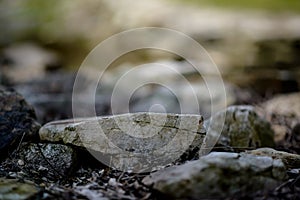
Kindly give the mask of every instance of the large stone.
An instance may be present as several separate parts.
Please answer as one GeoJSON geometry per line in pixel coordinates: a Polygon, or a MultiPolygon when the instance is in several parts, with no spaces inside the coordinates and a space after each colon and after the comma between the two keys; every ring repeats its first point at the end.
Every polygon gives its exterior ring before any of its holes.
{"type": "Polygon", "coordinates": [[[184,152],[190,148],[195,148],[200,146],[205,136],[205,131],[202,126],[203,118],[199,115],[162,114],[154,113],[130,113],[128,114],[91,118],[58,121],[49,123],[45,125],[40,129],[39,134],[41,140],[49,142],[59,142],[89,149],[100,161],[108,165],[124,170],[140,170],[151,169],[158,166],[163,166],[179,158],[184,152]]]}
{"type": "Polygon", "coordinates": [[[271,158],[275,159],[281,159],[285,166],[289,168],[299,168],[300,164],[300,155],[275,150],[271,148],[261,148],[254,150],[246,152],[254,155],[265,156],[273,157],[271,158]]]}
{"type": "Polygon", "coordinates": [[[243,150],[243,149],[263,147],[270,147],[274,146],[274,134],[271,128],[269,123],[258,115],[255,111],[254,107],[250,106],[231,106],[225,110],[218,113],[208,120],[205,121],[205,126],[208,130],[208,140],[213,141],[217,140],[217,144],[228,149],[228,150],[239,149],[243,150]],[[223,119],[225,118],[224,125],[220,119],[223,119]],[[221,135],[219,130],[222,130],[221,135]]]}
{"type": "Polygon", "coordinates": [[[27,139],[31,138],[38,137],[37,133],[40,127],[40,125],[34,120],[36,119],[34,109],[29,105],[28,105],[24,98],[19,94],[13,90],[2,88],[0,86],[0,148],[1,154],[5,154],[7,149],[17,146],[23,139],[27,139]]]}
{"type": "Polygon", "coordinates": [[[18,179],[10,179],[0,178],[0,199],[7,200],[22,200],[34,198],[34,196],[38,194],[39,190],[38,189],[34,184],[30,183],[21,183],[23,182],[16,180],[18,179]]]}
{"type": "Polygon", "coordinates": [[[241,153],[242,154],[232,153],[215,152],[202,157],[198,160],[189,162],[183,165],[170,167],[151,174],[143,179],[143,183],[168,196],[173,199],[188,199],[211,198],[245,197],[253,194],[258,191],[263,192],[273,189],[286,177],[284,164],[279,160],[275,160],[269,157],[257,156],[241,153]]]}

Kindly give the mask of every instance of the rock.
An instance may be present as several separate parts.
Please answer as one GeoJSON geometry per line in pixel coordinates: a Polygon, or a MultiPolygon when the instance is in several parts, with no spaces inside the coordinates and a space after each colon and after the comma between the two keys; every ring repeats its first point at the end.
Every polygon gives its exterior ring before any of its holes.
{"type": "Polygon", "coordinates": [[[16,44],[7,48],[3,50],[4,59],[10,62],[1,63],[2,72],[5,79],[7,79],[9,83],[13,84],[18,83],[23,83],[35,79],[45,77],[47,70],[52,70],[60,67],[60,63],[57,55],[53,52],[46,50],[39,46],[35,44],[31,43],[23,43],[19,44],[16,44]]]}
{"type": "Polygon", "coordinates": [[[262,107],[267,111],[265,112],[277,114],[281,115],[292,116],[299,118],[300,118],[300,93],[292,93],[290,94],[285,94],[279,95],[264,103],[263,103],[262,107]]]}
{"type": "MultiPolygon", "coordinates": [[[[275,133],[275,137],[277,144],[284,144],[288,136],[292,135],[292,140],[294,140],[294,134],[292,130],[296,125],[300,123],[300,92],[296,93],[284,94],[278,95],[267,101],[261,104],[257,107],[265,117],[269,121],[272,123],[272,126],[275,133]]],[[[299,146],[297,141],[292,141],[294,149],[299,147],[299,146]]],[[[287,148],[291,148],[288,145],[287,148]]]]}
{"type": "Polygon", "coordinates": [[[202,157],[196,161],[192,161],[182,165],[170,167],[151,174],[143,179],[143,183],[168,196],[173,199],[188,199],[211,198],[239,198],[253,195],[256,191],[266,192],[275,188],[286,175],[284,164],[279,160],[275,160],[269,157],[257,156],[241,153],[242,154],[232,153],[214,152],[202,157]]]}
{"type": "Polygon", "coordinates": [[[202,125],[203,120],[202,116],[198,115],[170,114],[146,113],[131,113],[127,114],[102,117],[57,121],[51,122],[45,125],[40,129],[39,134],[41,141],[54,142],[59,142],[79,147],[87,148],[101,162],[109,166],[124,170],[149,170],[158,166],[163,166],[174,161],[180,157],[184,152],[190,148],[195,148],[200,146],[205,136],[205,131],[202,125]]]}
{"type": "Polygon", "coordinates": [[[16,179],[12,179],[0,178],[0,199],[7,200],[21,200],[30,199],[34,197],[39,191],[36,186],[31,183],[25,182],[26,183],[21,182],[16,179]]]}
{"type": "Polygon", "coordinates": [[[299,149],[300,147],[300,123],[299,123],[295,125],[292,130],[292,142],[293,146],[299,149]]]}
{"type": "Polygon", "coordinates": [[[271,158],[276,159],[281,159],[285,166],[289,168],[298,168],[300,165],[300,155],[289,153],[281,151],[277,151],[271,148],[261,148],[254,150],[246,152],[254,155],[265,156],[273,157],[271,158]]]}
{"type": "Polygon", "coordinates": [[[286,117],[291,119],[292,121],[290,125],[292,126],[298,122],[300,122],[300,92],[296,93],[278,95],[262,104],[261,107],[265,112],[266,116],[271,120],[274,115],[277,115],[286,117]]]}
{"type": "Polygon", "coordinates": [[[254,107],[250,106],[231,106],[225,110],[218,113],[204,123],[206,129],[211,128],[208,131],[208,139],[213,141],[218,140],[217,144],[226,148],[229,150],[236,149],[242,149],[264,147],[274,147],[274,134],[271,128],[269,123],[258,115],[255,111],[254,107]],[[226,115],[224,124],[220,124],[220,119],[224,117],[226,115]],[[221,136],[217,130],[223,126],[221,136]]]}
{"type": "Polygon", "coordinates": [[[30,173],[39,172],[40,176],[46,177],[51,180],[55,180],[57,176],[58,177],[64,177],[71,174],[72,170],[76,167],[76,160],[77,162],[76,152],[70,147],[65,145],[59,144],[54,144],[48,143],[50,144],[36,143],[28,143],[22,145],[17,155],[21,161],[22,160],[23,164],[21,167],[24,171],[24,169],[30,173]]]}
{"type": "Polygon", "coordinates": [[[286,137],[288,132],[288,128],[285,126],[284,125],[272,124],[271,126],[274,131],[274,139],[275,143],[278,143],[285,140],[286,137]]]}
{"type": "Polygon", "coordinates": [[[35,121],[36,117],[33,108],[29,105],[27,103],[23,97],[19,94],[13,90],[2,88],[0,86],[0,150],[2,155],[6,154],[8,148],[12,148],[18,145],[24,139],[33,139],[38,136],[37,132],[41,126],[35,121]]]}

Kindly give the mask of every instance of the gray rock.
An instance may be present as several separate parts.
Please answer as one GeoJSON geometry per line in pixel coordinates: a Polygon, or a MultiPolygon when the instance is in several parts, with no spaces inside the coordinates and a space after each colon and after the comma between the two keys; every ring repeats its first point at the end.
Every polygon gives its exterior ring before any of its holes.
{"type": "Polygon", "coordinates": [[[206,128],[210,127],[209,128],[207,138],[213,141],[218,140],[217,144],[232,150],[232,148],[237,149],[251,148],[266,147],[274,147],[274,134],[271,128],[269,123],[258,115],[255,111],[254,107],[250,106],[231,106],[225,110],[218,113],[204,123],[206,128]],[[225,117],[223,116],[226,115],[224,124],[220,124],[220,119],[225,117]],[[222,127],[221,136],[218,131],[222,127]]]}
{"type": "Polygon", "coordinates": [[[42,176],[47,178],[51,180],[55,180],[57,176],[58,177],[64,177],[70,174],[76,165],[76,152],[72,148],[65,145],[59,144],[54,144],[30,143],[26,144],[25,142],[21,147],[18,153],[19,160],[18,164],[22,163],[21,168],[24,169],[30,173],[34,173],[38,172],[42,176]]]}
{"type": "Polygon", "coordinates": [[[26,182],[24,183],[21,182],[16,179],[10,179],[0,178],[0,199],[7,200],[23,200],[33,198],[39,192],[37,188],[34,184],[26,182]]]}
{"type": "Polygon", "coordinates": [[[102,162],[110,166],[125,170],[143,170],[159,166],[163,166],[179,158],[187,149],[200,146],[205,136],[205,131],[202,125],[203,119],[201,115],[162,114],[154,113],[130,113],[128,114],[118,115],[103,117],[58,121],[52,122],[45,125],[40,129],[39,134],[41,140],[49,142],[59,142],[76,146],[86,148],[92,152],[95,152],[94,156],[102,162]]]}
{"type": "Polygon", "coordinates": [[[284,164],[279,160],[275,160],[269,157],[257,156],[242,153],[240,154],[234,153],[214,152],[202,157],[198,160],[189,162],[183,165],[170,167],[151,174],[143,179],[143,183],[149,186],[153,186],[154,189],[175,199],[188,199],[211,198],[246,197],[258,191],[265,192],[275,188],[286,175],[284,164]]]}
{"type": "Polygon", "coordinates": [[[23,97],[12,89],[5,89],[0,86],[0,150],[1,154],[5,154],[7,149],[10,148],[16,147],[23,139],[27,139],[31,138],[38,137],[37,133],[40,127],[40,125],[35,121],[36,117],[33,108],[29,105],[27,103],[23,97]]]}
{"type": "Polygon", "coordinates": [[[275,150],[271,148],[260,148],[255,150],[249,151],[246,152],[254,155],[265,156],[273,157],[271,158],[275,159],[281,159],[285,166],[289,168],[298,168],[300,165],[300,155],[275,150]]]}

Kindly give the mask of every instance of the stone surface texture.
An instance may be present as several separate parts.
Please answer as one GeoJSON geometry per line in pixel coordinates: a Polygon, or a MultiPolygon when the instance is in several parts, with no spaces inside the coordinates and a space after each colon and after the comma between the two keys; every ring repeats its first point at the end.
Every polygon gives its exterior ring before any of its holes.
{"type": "Polygon", "coordinates": [[[228,147],[228,151],[232,148],[237,149],[251,148],[266,147],[270,147],[274,146],[274,134],[271,128],[269,123],[258,115],[255,111],[254,107],[250,106],[230,106],[225,110],[218,113],[213,116],[208,120],[205,121],[205,126],[208,131],[208,140],[215,141],[213,140],[218,140],[217,144],[224,147],[228,147]],[[225,123],[221,123],[223,118],[225,118],[225,123]],[[220,136],[219,130],[223,130],[222,131],[220,136]]]}
{"type": "Polygon", "coordinates": [[[127,114],[93,118],[87,118],[71,120],[65,120],[48,123],[41,128],[39,132],[40,139],[43,141],[70,144],[74,146],[86,148],[94,152],[100,153],[110,158],[106,163],[119,168],[123,161],[127,167],[140,166],[142,169],[146,165],[156,165],[160,163],[163,165],[172,162],[190,148],[197,147],[201,144],[205,135],[205,131],[203,127],[203,117],[199,115],[160,114],[158,113],[132,113],[127,114]]]}
{"type": "MultiPolygon", "coordinates": [[[[300,92],[295,93],[283,94],[275,96],[274,97],[259,105],[257,108],[264,115],[266,119],[272,123],[272,127],[275,133],[275,141],[278,143],[284,141],[287,136],[288,138],[290,134],[294,135],[293,131],[298,124],[300,124],[300,92]]],[[[295,142],[298,143],[298,141],[295,142]]]]}
{"type": "Polygon", "coordinates": [[[0,87],[0,148],[1,154],[5,152],[8,148],[16,147],[20,143],[22,139],[31,138],[38,136],[37,132],[41,126],[35,121],[36,119],[35,113],[32,107],[29,105],[27,103],[22,96],[13,90],[0,87]]]}
{"type": "Polygon", "coordinates": [[[300,93],[292,93],[290,94],[279,95],[271,99],[263,104],[262,107],[265,109],[267,113],[271,113],[288,116],[296,118],[298,118],[300,122],[300,93]]]}
{"type": "Polygon", "coordinates": [[[300,164],[300,155],[275,150],[271,148],[261,148],[254,150],[246,152],[254,155],[263,156],[268,156],[273,158],[274,159],[281,159],[284,164],[289,168],[299,168],[300,164]]]}
{"type": "Polygon", "coordinates": [[[202,157],[198,160],[189,162],[179,166],[174,166],[151,174],[143,179],[143,183],[152,187],[170,198],[177,199],[222,198],[235,197],[240,198],[255,194],[258,191],[268,192],[267,191],[275,188],[286,175],[284,164],[279,160],[275,160],[269,157],[261,156],[256,156],[242,153],[240,154],[234,153],[214,152],[202,157]]]}

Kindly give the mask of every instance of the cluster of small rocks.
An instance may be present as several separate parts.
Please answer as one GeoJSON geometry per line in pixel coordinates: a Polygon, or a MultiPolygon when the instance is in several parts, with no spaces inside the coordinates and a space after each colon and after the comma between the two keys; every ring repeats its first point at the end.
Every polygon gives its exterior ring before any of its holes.
{"type": "MultiPolygon", "coordinates": [[[[0,167],[0,190],[2,199],[26,199],[30,197],[45,199],[74,199],[78,198],[93,199],[146,199],[169,198],[175,199],[236,198],[254,198],[263,197],[267,198],[286,197],[299,198],[299,177],[300,156],[295,152],[289,153],[282,151],[275,150],[274,133],[269,123],[257,109],[251,106],[232,106],[204,121],[201,115],[180,114],[137,113],[89,118],[56,121],[46,124],[41,128],[35,120],[34,110],[28,105],[21,95],[12,90],[1,88],[0,102],[7,102],[1,106],[1,145],[1,153],[4,149],[8,152],[2,159],[0,167]],[[19,122],[12,121],[11,116],[24,116],[19,122]],[[149,158],[148,162],[142,163],[140,157],[149,158]],[[154,158],[159,159],[157,164],[154,158]],[[223,118],[224,124],[220,124],[223,118]]],[[[294,111],[294,123],[299,120],[298,111],[294,111]]],[[[267,111],[274,107],[263,104],[267,111]]],[[[292,138],[298,138],[296,134],[292,138]]]]}

